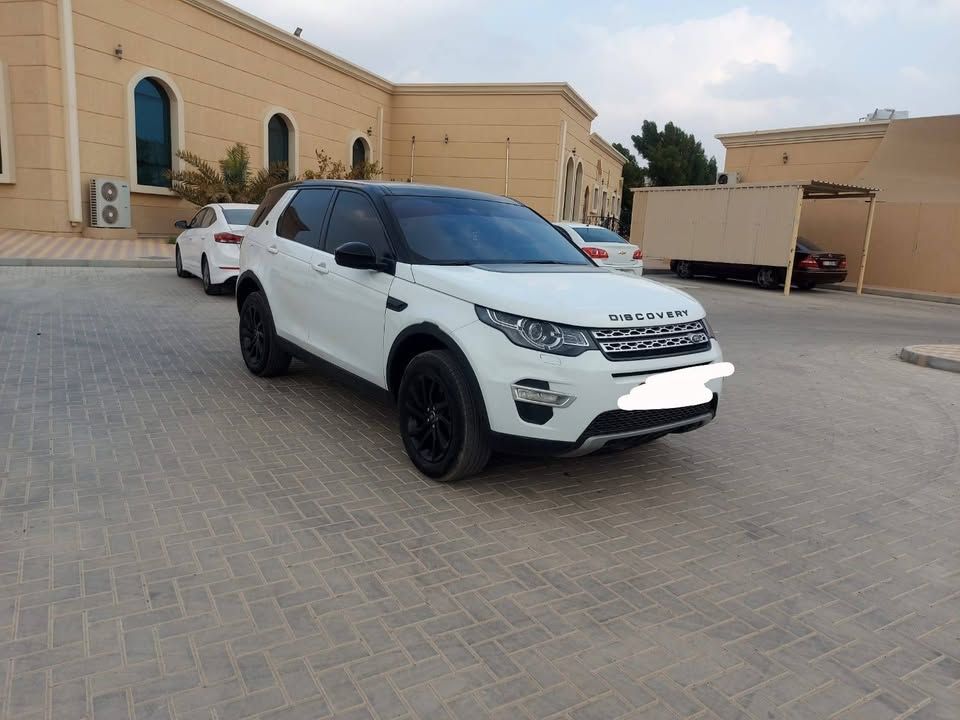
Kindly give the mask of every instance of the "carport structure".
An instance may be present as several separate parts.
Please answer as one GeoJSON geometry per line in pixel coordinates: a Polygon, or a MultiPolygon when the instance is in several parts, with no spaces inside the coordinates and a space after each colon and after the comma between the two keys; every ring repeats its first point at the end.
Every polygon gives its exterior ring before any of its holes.
{"type": "Polygon", "coordinates": [[[803,200],[865,199],[868,205],[856,294],[862,294],[863,281],[868,255],[878,189],[819,180],[751,184],[634,188],[630,241],[640,246],[647,257],[779,267],[785,268],[784,295],[789,295],[803,200]]]}

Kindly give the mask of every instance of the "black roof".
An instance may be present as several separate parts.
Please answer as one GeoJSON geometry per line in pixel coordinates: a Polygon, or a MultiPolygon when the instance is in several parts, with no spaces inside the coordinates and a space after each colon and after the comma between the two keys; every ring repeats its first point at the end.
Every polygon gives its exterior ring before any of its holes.
{"type": "Polygon", "coordinates": [[[449,197],[505,202],[513,204],[520,204],[511,198],[459,188],[403,182],[391,182],[348,180],[327,180],[296,180],[276,187],[290,188],[295,187],[351,187],[382,195],[449,197]]]}

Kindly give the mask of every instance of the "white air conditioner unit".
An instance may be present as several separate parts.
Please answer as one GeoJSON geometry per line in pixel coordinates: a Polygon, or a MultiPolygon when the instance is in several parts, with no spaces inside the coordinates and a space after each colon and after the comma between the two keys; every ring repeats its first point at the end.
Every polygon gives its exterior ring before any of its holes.
{"type": "Polygon", "coordinates": [[[129,184],[124,180],[116,178],[91,178],[89,187],[90,197],[90,226],[101,228],[129,228],[131,224],[130,199],[130,191],[129,184]]]}
{"type": "Polygon", "coordinates": [[[717,185],[726,185],[731,186],[739,184],[741,181],[741,176],[739,172],[735,171],[731,172],[723,172],[718,174],[717,179],[717,185]]]}

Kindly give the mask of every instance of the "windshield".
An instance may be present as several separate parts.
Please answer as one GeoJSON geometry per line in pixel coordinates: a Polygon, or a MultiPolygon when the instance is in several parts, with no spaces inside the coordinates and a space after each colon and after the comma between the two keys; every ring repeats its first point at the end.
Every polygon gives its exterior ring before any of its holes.
{"type": "Polygon", "coordinates": [[[628,243],[628,241],[616,233],[603,227],[594,226],[588,227],[573,227],[574,231],[585,241],[591,243],[628,243]]]}
{"type": "Polygon", "coordinates": [[[248,225],[252,216],[256,209],[255,206],[254,208],[228,209],[224,209],[223,211],[227,224],[234,225],[248,225]]]}
{"type": "Polygon", "coordinates": [[[580,251],[554,227],[528,208],[511,203],[459,197],[399,196],[386,199],[398,221],[415,264],[509,264],[520,263],[586,265],[592,264],[580,251]]]}

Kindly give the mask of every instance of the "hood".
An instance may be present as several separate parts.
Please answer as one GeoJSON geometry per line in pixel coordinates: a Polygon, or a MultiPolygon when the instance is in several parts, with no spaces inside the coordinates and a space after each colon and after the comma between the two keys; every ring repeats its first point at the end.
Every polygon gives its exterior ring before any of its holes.
{"type": "Polygon", "coordinates": [[[705,313],[701,305],[689,295],[671,287],[643,278],[627,277],[599,268],[590,267],[579,271],[555,266],[520,266],[502,265],[480,266],[450,266],[416,265],[413,269],[414,279],[418,284],[471,303],[516,315],[582,327],[624,327],[658,325],[704,318],[705,313]]]}

